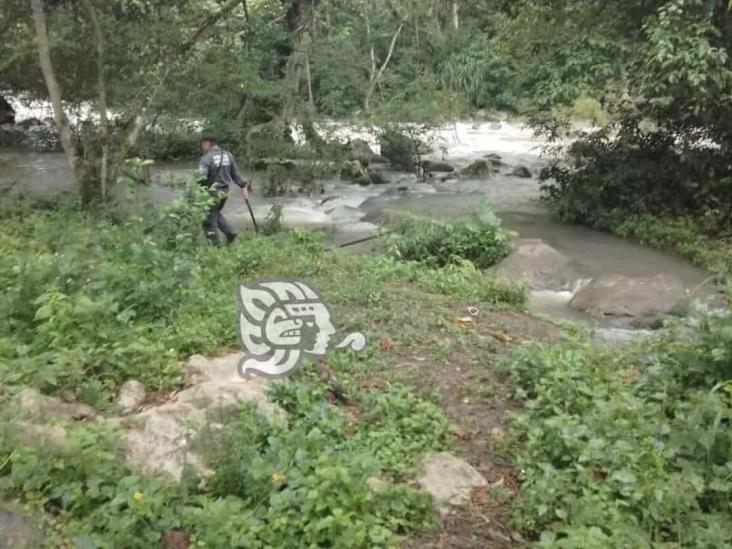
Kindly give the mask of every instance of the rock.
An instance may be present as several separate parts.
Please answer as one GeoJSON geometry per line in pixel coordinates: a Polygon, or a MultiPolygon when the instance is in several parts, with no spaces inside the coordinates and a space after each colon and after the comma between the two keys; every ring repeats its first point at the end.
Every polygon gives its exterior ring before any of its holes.
{"type": "Polygon", "coordinates": [[[532,174],[530,170],[524,166],[518,166],[512,170],[510,175],[515,177],[526,178],[531,178],[532,174]]]}
{"type": "Polygon", "coordinates": [[[36,549],[43,546],[44,538],[43,533],[38,526],[39,521],[38,517],[29,516],[10,504],[0,502],[0,549],[36,549]]]}
{"type": "Polygon", "coordinates": [[[620,275],[613,275],[600,277],[578,291],[570,302],[570,306],[575,310],[584,311],[613,316],[648,317],[671,313],[674,308],[685,296],[685,289],[682,281],[673,275],[660,274],[653,277],[631,277],[620,275]]]}
{"type": "Polygon", "coordinates": [[[539,239],[520,239],[514,245],[512,252],[492,269],[493,273],[500,278],[523,283],[533,290],[546,290],[559,291],[573,289],[579,280],[583,278],[581,266],[554,248],[548,245],[539,239]]]}
{"type": "Polygon", "coordinates": [[[54,418],[70,420],[75,420],[88,419],[96,417],[96,411],[90,406],[80,403],[71,403],[65,402],[58,398],[44,395],[35,390],[30,388],[26,388],[17,394],[17,401],[20,408],[27,416],[33,419],[41,419],[54,418]]]}
{"type": "Polygon", "coordinates": [[[121,386],[117,397],[116,404],[123,413],[128,414],[137,410],[145,400],[146,394],[146,389],[144,385],[138,381],[134,380],[129,380],[121,386]]]}
{"type": "Polygon", "coordinates": [[[415,147],[411,139],[407,135],[394,131],[391,130],[382,132],[379,138],[380,144],[381,154],[388,159],[391,164],[398,168],[409,171],[413,168],[414,162],[415,147]]]}
{"type": "Polygon", "coordinates": [[[367,186],[371,185],[372,181],[368,174],[366,174],[354,180],[354,183],[361,186],[367,186]]]}
{"type": "Polygon", "coordinates": [[[165,476],[180,479],[184,466],[191,465],[203,476],[210,474],[201,458],[190,449],[190,443],[204,425],[211,423],[210,418],[213,413],[220,417],[222,410],[238,407],[245,402],[254,403],[259,411],[267,417],[273,419],[286,417],[284,411],[267,400],[266,394],[270,381],[258,378],[243,379],[238,372],[238,365],[243,353],[236,353],[211,360],[196,354],[185,365],[185,381],[193,385],[176,394],[171,401],[150,408],[141,413],[127,417],[121,422],[127,431],[122,438],[128,459],[146,473],[165,476]]]}
{"type": "Polygon", "coordinates": [[[367,171],[358,160],[348,160],[343,163],[340,173],[340,179],[345,180],[355,181],[364,176],[368,177],[367,171]]]}
{"type": "Polygon", "coordinates": [[[372,155],[370,160],[370,164],[380,164],[387,165],[390,163],[389,159],[384,156],[375,154],[373,155],[372,155]]]}
{"type": "Polygon", "coordinates": [[[28,130],[34,127],[44,127],[44,123],[37,118],[30,118],[19,121],[17,124],[18,127],[28,130]]]}
{"type": "Polygon", "coordinates": [[[368,143],[362,139],[353,139],[347,144],[348,152],[348,156],[350,160],[358,160],[364,167],[368,167],[368,166],[375,154],[368,143]]]}
{"type": "Polygon", "coordinates": [[[15,112],[13,108],[10,104],[4,97],[0,96],[0,124],[14,124],[15,120],[15,112]]]}
{"type": "Polygon", "coordinates": [[[502,124],[499,122],[491,122],[489,127],[490,127],[491,130],[496,131],[500,130],[502,128],[502,124]]]}
{"type": "Polygon", "coordinates": [[[473,162],[468,166],[461,171],[461,175],[483,177],[492,175],[496,171],[492,164],[488,161],[483,159],[478,159],[473,162]]]}
{"type": "Polygon", "coordinates": [[[502,165],[502,161],[501,156],[495,153],[489,153],[485,155],[482,157],[494,166],[498,167],[502,165]]]}
{"type": "Polygon", "coordinates": [[[449,173],[455,171],[454,167],[448,163],[444,162],[428,160],[423,160],[422,165],[427,172],[444,172],[449,173]]]}
{"type": "Polygon", "coordinates": [[[18,438],[21,443],[29,445],[47,445],[62,446],[66,443],[68,435],[67,431],[63,427],[56,425],[40,425],[22,421],[15,421],[18,428],[18,438]]]}
{"type": "Polygon", "coordinates": [[[440,506],[448,504],[457,506],[467,504],[470,500],[472,489],[487,486],[487,481],[481,474],[465,461],[447,452],[428,454],[422,461],[417,481],[420,488],[431,494],[440,506]]]}
{"type": "Polygon", "coordinates": [[[381,170],[372,169],[368,169],[367,174],[370,180],[370,183],[375,184],[385,184],[389,183],[389,181],[381,170]]]}

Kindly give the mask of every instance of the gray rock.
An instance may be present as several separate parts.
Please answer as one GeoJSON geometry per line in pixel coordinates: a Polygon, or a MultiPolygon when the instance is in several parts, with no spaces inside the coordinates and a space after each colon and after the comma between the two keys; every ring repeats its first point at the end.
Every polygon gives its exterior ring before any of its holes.
{"type": "Polygon", "coordinates": [[[67,430],[58,425],[41,425],[23,421],[15,421],[18,428],[18,438],[21,443],[28,445],[39,445],[44,446],[49,445],[58,446],[62,446],[66,443],[68,435],[67,430]]]}
{"type": "Polygon", "coordinates": [[[340,173],[340,177],[342,180],[355,181],[364,176],[368,177],[367,171],[361,163],[357,160],[348,160],[343,163],[340,173]]]}
{"type": "Polygon", "coordinates": [[[447,162],[434,161],[430,160],[423,160],[422,165],[427,172],[443,172],[447,173],[454,172],[455,168],[447,162]]]}
{"type": "Polygon", "coordinates": [[[485,478],[467,462],[447,452],[428,454],[422,461],[419,474],[417,478],[417,482],[421,489],[431,494],[439,505],[443,507],[448,504],[458,506],[467,504],[470,500],[471,493],[474,488],[484,487],[488,484],[485,478]]]}
{"type": "Polygon", "coordinates": [[[44,395],[35,390],[30,388],[26,388],[17,394],[17,402],[22,412],[28,417],[34,419],[41,419],[54,418],[70,420],[90,419],[96,417],[97,414],[93,407],[80,403],[73,403],[65,402],[58,398],[44,395]]]}
{"type": "Polygon", "coordinates": [[[478,159],[460,171],[463,176],[483,177],[490,176],[496,172],[496,169],[490,161],[483,159],[478,159]]]}
{"type": "Polygon", "coordinates": [[[526,178],[530,178],[533,176],[531,171],[527,167],[523,166],[518,166],[512,170],[511,175],[515,177],[526,178]]]}
{"type": "Polygon", "coordinates": [[[631,277],[620,275],[613,275],[600,277],[578,291],[570,302],[570,306],[576,310],[611,316],[648,317],[671,313],[679,302],[684,299],[686,292],[682,282],[677,276],[662,274],[651,277],[631,277]]]}
{"type": "Polygon", "coordinates": [[[0,124],[13,124],[15,121],[15,112],[13,108],[10,104],[4,97],[0,96],[0,124]]]}
{"type": "Polygon", "coordinates": [[[385,184],[389,183],[389,179],[385,176],[383,171],[369,168],[367,171],[367,174],[370,180],[370,183],[375,184],[385,184]]]}
{"type": "Polygon", "coordinates": [[[512,252],[496,266],[492,270],[495,275],[504,279],[524,283],[532,290],[548,290],[559,291],[573,289],[579,280],[583,278],[581,265],[539,239],[520,239],[515,244],[512,252]]]}
{"type": "Polygon", "coordinates": [[[374,156],[376,156],[374,152],[366,141],[362,139],[353,139],[347,144],[348,152],[348,156],[350,160],[358,160],[364,167],[368,166],[374,156]]]}
{"type": "Polygon", "coordinates": [[[0,549],[37,549],[43,546],[44,536],[42,530],[38,527],[39,517],[29,516],[13,505],[0,502],[0,549]]]}
{"type": "Polygon", "coordinates": [[[238,364],[243,354],[236,353],[211,360],[196,354],[192,356],[184,367],[186,383],[193,385],[176,394],[170,401],[150,408],[139,414],[126,417],[120,424],[127,430],[123,437],[127,458],[144,472],[179,479],[185,466],[192,465],[204,476],[210,473],[199,456],[191,450],[190,443],[210,420],[213,414],[220,418],[222,410],[236,408],[246,402],[253,402],[260,412],[273,420],[286,417],[284,411],[267,400],[266,393],[270,382],[261,378],[244,379],[239,375],[238,364]]]}
{"type": "Polygon", "coordinates": [[[134,412],[141,406],[145,399],[146,395],[146,389],[144,385],[138,381],[134,380],[129,380],[120,387],[116,402],[118,407],[123,413],[128,414],[134,412]]]}
{"type": "Polygon", "coordinates": [[[485,155],[482,157],[494,166],[494,167],[498,167],[502,165],[503,163],[500,155],[499,155],[495,153],[489,153],[485,155]]]}

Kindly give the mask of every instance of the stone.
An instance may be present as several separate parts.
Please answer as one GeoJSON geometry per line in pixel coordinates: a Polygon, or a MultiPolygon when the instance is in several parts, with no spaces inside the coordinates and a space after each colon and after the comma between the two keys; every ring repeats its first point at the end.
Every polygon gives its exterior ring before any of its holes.
{"type": "Polygon", "coordinates": [[[576,262],[539,239],[519,239],[514,245],[512,252],[492,269],[493,273],[500,278],[523,283],[533,290],[545,290],[560,291],[573,289],[582,278],[582,267],[576,262]]]}
{"type": "Polygon", "coordinates": [[[146,389],[144,385],[138,381],[134,380],[129,380],[120,387],[116,402],[118,407],[123,413],[128,414],[137,410],[142,404],[146,397],[146,389]]]}
{"type": "Polygon", "coordinates": [[[570,306],[575,310],[611,316],[648,317],[671,313],[679,302],[685,298],[686,291],[682,282],[677,276],[665,274],[660,274],[652,277],[632,277],[621,275],[610,275],[601,277],[592,281],[577,292],[570,302],[570,306]]]}
{"type": "Polygon", "coordinates": [[[15,120],[15,111],[11,104],[7,101],[4,97],[0,96],[0,124],[14,124],[15,120]]]}
{"type": "Polygon", "coordinates": [[[0,502],[0,549],[37,549],[43,546],[44,536],[38,525],[39,517],[29,516],[13,505],[0,502]]]}
{"type": "Polygon", "coordinates": [[[478,159],[473,162],[469,165],[461,170],[461,174],[465,176],[469,176],[484,177],[492,175],[496,171],[492,163],[484,159],[478,159]]]}
{"type": "Polygon", "coordinates": [[[495,153],[489,153],[485,155],[482,157],[494,166],[498,167],[502,165],[503,163],[500,155],[499,155],[495,153]]]}
{"type": "Polygon", "coordinates": [[[347,144],[348,152],[348,156],[350,160],[358,160],[364,167],[368,167],[368,166],[375,154],[368,143],[362,139],[353,139],[347,144]]]}
{"type": "Polygon", "coordinates": [[[421,462],[419,474],[417,478],[417,482],[421,489],[431,494],[440,506],[451,505],[459,506],[467,504],[470,500],[471,493],[474,488],[486,487],[488,484],[485,478],[467,462],[447,452],[440,452],[427,455],[421,462]]]}
{"type": "Polygon", "coordinates": [[[235,353],[218,358],[208,359],[199,355],[192,356],[184,367],[186,383],[190,386],[176,394],[170,401],[150,408],[141,413],[129,416],[120,422],[126,430],[122,438],[127,458],[145,473],[180,479],[185,465],[192,465],[203,477],[210,474],[203,461],[190,447],[191,442],[205,425],[210,424],[211,413],[219,417],[223,410],[236,408],[246,402],[254,403],[261,414],[273,420],[282,419],[286,416],[282,409],[267,400],[266,393],[271,382],[257,377],[246,379],[239,376],[238,365],[243,353],[235,353]]]}
{"type": "Polygon", "coordinates": [[[515,177],[524,178],[530,178],[533,176],[531,171],[527,167],[523,166],[517,166],[511,171],[510,175],[515,177]]]}
{"type": "Polygon", "coordinates": [[[16,398],[20,409],[29,417],[33,419],[39,419],[54,418],[72,420],[90,419],[96,417],[97,413],[91,406],[80,403],[73,403],[65,402],[58,398],[44,395],[35,390],[30,388],[26,388],[19,393],[16,398]]]}
{"type": "Polygon", "coordinates": [[[24,421],[16,421],[19,442],[28,445],[45,445],[62,446],[66,443],[68,436],[67,430],[58,425],[44,425],[36,424],[24,421]]]}
{"type": "Polygon", "coordinates": [[[434,161],[430,160],[424,160],[422,163],[423,168],[428,172],[443,172],[447,173],[454,172],[455,168],[447,162],[434,161]]]}
{"type": "Polygon", "coordinates": [[[383,171],[369,168],[367,172],[369,179],[372,184],[388,184],[389,182],[388,178],[385,175],[383,171]]]}
{"type": "Polygon", "coordinates": [[[340,173],[340,179],[345,180],[355,181],[364,176],[368,177],[367,171],[361,163],[357,160],[348,160],[343,163],[340,173]]]}

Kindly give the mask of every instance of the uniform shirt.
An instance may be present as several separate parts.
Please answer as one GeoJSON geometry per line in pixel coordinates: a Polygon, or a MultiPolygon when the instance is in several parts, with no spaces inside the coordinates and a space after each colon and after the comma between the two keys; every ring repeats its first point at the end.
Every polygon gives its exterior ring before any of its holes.
{"type": "Polygon", "coordinates": [[[240,174],[234,158],[229,152],[223,150],[219,147],[213,147],[210,151],[203,155],[199,160],[198,167],[201,178],[201,182],[207,186],[224,190],[229,188],[229,185],[233,182],[242,188],[247,185],[240,174]]]}

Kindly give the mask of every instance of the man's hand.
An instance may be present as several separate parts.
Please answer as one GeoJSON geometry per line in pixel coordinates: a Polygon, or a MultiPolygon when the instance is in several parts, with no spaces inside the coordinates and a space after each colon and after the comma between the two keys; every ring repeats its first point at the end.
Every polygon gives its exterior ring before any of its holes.
{"type": "Polygon", "coordinates": [[[241,195],[244,200],[248,199],[248,187],[246,186],[240,188],[241,195]]]}

